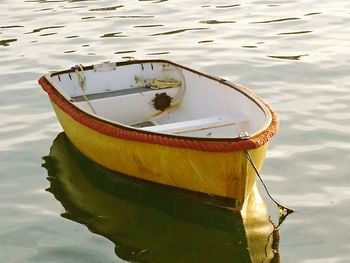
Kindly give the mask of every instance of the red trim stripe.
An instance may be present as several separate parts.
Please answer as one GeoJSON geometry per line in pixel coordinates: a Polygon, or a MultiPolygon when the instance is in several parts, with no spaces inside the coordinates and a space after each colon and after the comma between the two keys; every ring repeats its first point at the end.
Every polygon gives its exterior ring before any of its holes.
{"type": "Polygon", "coordinates": [[[168,136],[164,136],[143,131],[110,124],[102,120],[97,119],[82,111],[72,104],[61,95],[43,75],[38,82],[47,93],[51,100],[62,110],[78,122],[96,131],[109,136],[118,138],[146,143],[157,144],[172,147],[184,148],[202,151],[215,152],[228,152],[242,150],[254,149],[266,144],[271,137],[278,131],[278,119],[275,112],[270,107],[264,103],[270,110],[272,117],[272,121],[269,127],[261,134],[253,138],[238,140],[222,140],[218,141],[202,140],[198,139],[194,140],[191,139],[168,136]]]}

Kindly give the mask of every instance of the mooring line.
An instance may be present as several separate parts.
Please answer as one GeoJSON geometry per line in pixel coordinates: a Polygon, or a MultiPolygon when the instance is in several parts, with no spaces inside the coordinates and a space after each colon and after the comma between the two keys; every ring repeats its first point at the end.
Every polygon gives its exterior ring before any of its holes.
{"type": "Polygon", "coordinates": [[[288,215],[294,212],[295,212],[295,210],[284,205],[283,205],[274,199],[271,195],[258,170],[254,163],[252,158],[248,151],[246,149],[245,152],[248,161],[249,161],[253,168],[255,172],[262,184],[267,194],[272,201],[277,205],[279,213],[279,222],[277,226],[275,228],[277,229],[282,223],[288,215]]]}

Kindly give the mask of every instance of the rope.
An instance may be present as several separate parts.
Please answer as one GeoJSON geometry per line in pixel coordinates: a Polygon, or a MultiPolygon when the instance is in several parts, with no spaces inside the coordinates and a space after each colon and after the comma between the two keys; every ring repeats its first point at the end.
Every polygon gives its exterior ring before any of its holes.
{"type": "Polygon", "coordinates": [[[163,70],[176,70],[179,76],[181,77],[182,81],[183,82],[178,81],[179,83],[180,88],[178,93],[174,96],[173,101],[171,107],[172,108],[176,107],[181,101],[185,91],[186,87],[186,80],[183,74],[178,67],[172,66],[169,65],[166,69],[166,67],[163,67],[163,70]]]}
{"type": "Polygon", "coordinates": [[[78,81],[83,93],[83,96],[85,100],[91,109],[94,114],[96,114],[96,112],[92,106],[86,95],[86,77],[84,73],[83,66],[80,64],[75,66],[75,71],[77,75],[78,81]]]}
{"type": "Polygon", "coordinates": [[[275,200],[271,195],[267,187],[259,173],[259,172],[255,165],[251,156],[247,150],[244,151],[248,161],[249,161],[253,168],[255,172],[262,184],[267,194],[272,201],[277,205],[279,213],[279,222],[276,228],[276,229],[279,227],[289,214],[290,214],[296,211],[295,210],[287,207],[288,206],[283,205],[275,200]]]}
{"type": "Polygon", "coordinates": [[[131,123],[139,123],[147,121],[151,121],[162,116],[178,106],[178,105],[182,100],[186,86],[186,81],[182,73],[178,67],[170,65],[167,66],[163,66],[163,71],[168,71],[175,70],[178,74],[182,80],[181,81],[171,78],[163,78],[145,79],[141,77],[136,75],[135,78],[136,83],[143,85],[155,90],[160,89],[179,87],[179,91],[172,99],[170,106],[166,109],[160,112],[155,113],[151,116],[136,120],[131,123]]]}
{"type": "Polygon", "coordinates": [[[177,87],[178,86],[180,86],[178,93],[172,98],[172,101],[170,107],[169,107],[163,111],[158,113],[154,115],[154,117],[149,120],[151,120],[155,118],[163,115],[166,113],[167,113],[179,105],[179,104],[182,100],[186,87],[186,81],[184,77],[182,72],[178,69],[180,68],[174,66],[168,65],[169,66],[164,66],[163,69],[164,71],[168,70],[168,71],[172,70],[176,70],[178,74],[182,79],[182,81],[174,80],[173,79],[172,83],[178,83],[177,87]]]}
{"type": "Polygon", "coordinates": [[[66,98],[62,97],[53,86],[46,78],[44,75],[39,79],[39,83],[46,92],[52,101],[63,111],[70,116],[76,121],[96,131],[108,136],[130,140],[171,147],[196,150],[208,152],[219,152],[226,153],[239,150],[243,151],[249,149],[255,149],[267,143],[270,138],[276,133],[276,122],[261,134],[256,137],[248,139],[232,140],[230,139],[221,141],[205,140],[194,140],[186,138],[171,137],[144,132],[145,131],[130,130],[118,125],[109,125],[110,123],[105,121],[92,118],[85,113],[85,112],[68,102],[66,98]]]}
{"type": "Polygon", "coordinates": [[[171,88],[179,86],[181,86],[181,82],[177,80],[170,78],[159,79],[161,78],[157,79],[153,79],[150,88],[153,89],[158,89],[171,88]]]}

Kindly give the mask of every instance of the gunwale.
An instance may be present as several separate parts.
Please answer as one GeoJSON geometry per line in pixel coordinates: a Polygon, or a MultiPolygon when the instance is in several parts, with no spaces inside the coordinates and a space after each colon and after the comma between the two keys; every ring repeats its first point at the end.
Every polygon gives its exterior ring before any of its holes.
{"type": "MultiPolygon", "coordinates": [[[[43,76],[39,79],[39,83],[48,94],[52,102],[74,119],[84,125],[109,136],[139,141],[142,142],[159,144],[172,147],[186,148],[203,151],[224,152],[239,150],[255,149],[267,143],[272,136],[278,131],[278,119],[275,112],[259,97],[247,88],[241,85],[235,84],[223,79],[203,73],[167,60],[130,60],[132,61],[115,62],[116,67],[135,64],[156,63],[167,63],[200,75],[218,82],[224,85],[234,89],[253,101],[264,113],[267,119],[263,127],[257,132],[248,137],[226,138],[216,138],[188,137],[172,134],[162,134],[138,129],[102,118],[82,110],[65,96],[61,92],[51,80],[52,77],[62,74],[73,73],[74,69],[59,71],[43,76]]],[[[93,65],[83,67],[83,70],[93,70],[93,65]]]]}

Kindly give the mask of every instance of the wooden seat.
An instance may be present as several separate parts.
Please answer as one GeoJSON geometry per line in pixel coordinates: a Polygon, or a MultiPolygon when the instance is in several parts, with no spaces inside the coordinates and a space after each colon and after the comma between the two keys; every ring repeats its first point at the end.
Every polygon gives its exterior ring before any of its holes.
{"type": "Polygon", "coordinates": [[[76,102],[85,102],[87,97],[88,100],[94,100],[108,98],[112,97],[123,96],[131,94],[141,94],[141,95],[146,92],[158,92],[148,87],[134,87],[136,88],[132,88],[117,90],[100,93],[92,94],[87,94],[85,99],[84,95],[79,96],[75,96],[71,98],[76,102]]]}
{"type": "Polygon", "coordinates": [[[213,116],[215,117],[210,117],[192,120],[180,122],[165,124],[158,125],[139,128],[142,130],[161,133],[178,134],[185,133],[193,131],[213,129],[222,127],[226,126],[235,125],[242,122],[247,121],[244,119],[235,119],[229,116],[213,116]]]}

